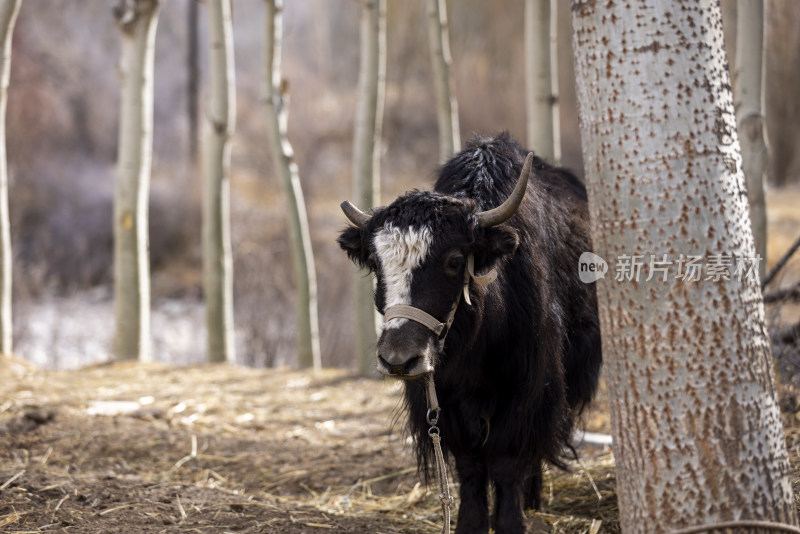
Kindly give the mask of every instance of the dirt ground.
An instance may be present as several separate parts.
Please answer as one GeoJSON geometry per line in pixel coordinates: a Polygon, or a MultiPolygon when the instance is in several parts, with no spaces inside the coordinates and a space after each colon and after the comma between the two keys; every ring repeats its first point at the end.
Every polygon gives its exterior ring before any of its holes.
{"type": "MultiPolygon", "coordinates": [[[[0,532],[257,532],[304,533],[308,532],[433,533],[442,531],[437,489],[420,484],[398,410],[401,391],[397,383],[355,377],[343,371],[327,370],[317,374],[286,370],[258,370],[228,366],[171,367],[157,364],[116,363],[74,371],[44,372],[17,360],[6,360],[0,369],[0,532]]],[[[545,482],[545,510],[529,517],[532,532],[618,532],[613,491],[613,464],[609,451],[591,447],[582,456],[599,494],[579,465],[572,473],[548,472],[545,482]]],[[[604,431],[608,419],[601,414],[589,416],[589,430],[604,431]]]]}
{"type": "MultiPolygon", "coordinates": [[[[420,483],[399,410],[400,386],[394,382],[356,377],[338,369],[315,373],[286,370],[259,370],[224,365],[175,367],[158,364],[118,363],[68,371],[41,371],[17,359],[0,361],[0,532],[106,532],[311,533],[315,532],[436,533],[442,531],[437,489],[420,483]]],[[[608,448],[586,446],[581,449],[582,465],[573,465],[571,473],[551,469],[545,474],[543,512],[528,514],[528,532],[583,533],[619,533],[613,458],[608,448]]],[[[784,415],[796,489],[800,487],[800,430],[795,415],[784,415]]],[[[586,419],[587,432],[608,432],[607,404],[602,395],[586,419]]]]}

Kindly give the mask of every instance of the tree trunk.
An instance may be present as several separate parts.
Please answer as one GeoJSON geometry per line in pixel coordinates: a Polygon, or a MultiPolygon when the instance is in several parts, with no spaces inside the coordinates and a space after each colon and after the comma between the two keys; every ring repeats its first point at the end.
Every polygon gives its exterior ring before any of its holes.
{"type": "Polygon", "coordinates": [[[12,305],[12,258],[8,195],[8,178],[6,144],[6,132],[5,128],[8,90],[9,85],[13,30],[21,4],[21,0],[3,0],[0,4],[0,41],[2,48],[0,55],[0,237],[0,355],[10,355],[13,350],[12,305]]]}
{"type": "MultiPolygon", "coordinates": [[[[736,59],[737,33],[737,6],[738,0],[720,0],[723,26],[723,31],[726,53],[730,67],[734,66],[736,59]]],[[[733,90],[735,94],[736,89],[734,84],[733,90]]],[[[730,77],[733,78],[733,72],[730,77]]]]}
{"type": "Polygon", "coordinates": [[[135,359],[146,361],[150,359],[150,297],[148,231],[148,202],[152,155],[153,109],[153,74],[154,46],[158,17],[159,2],[155,0],[137,0],[133,2],[121,0],[114,12],[122,36],[120,68],[121,88],[121,113],[119,127],[119,150],[116,191],[114,205],[114,244],[115,332],[113,352],[117,359],[135,359]]]}
{"type": "Polygon", "coordinates": [[[737,30],[736,61],[734,71],[734,87],[737,127],[741,145],[743,170],[747,186],[750,214],[756,253],[763,259],[759,267],[760,280],[764,280],[766,271],[766,246],[767,236],[765,199],[763,181],[768,159],[768,154],[764,131],[764,118],[762,94],[764,38],[764,17],[763,0],[741,0],[737,6],[737,30]]]}
{"type": "MultiPolygon", "coordinates": [[[[595,252],[612,263],[609,277],[597,282],[606,377],[609,390],[621,520],[623,532],[658,532],[738,520],[760,520],[795,525],[796,517],[759,284],[755,274],[736,276],[735,267],[753,268],[754,250],[724,49],[718,2],[709,0],[687,3],[644,0],[634,3],[599,3],[575,0],[572,7],[581,128],[595,252]],[[690,254],[707,265],[699,281],[684,280],[690,254]],[[715,280],[710,266],[724,263],[727,255],[734,272],[715,280]],[[651,271],[636,277],[630,265],[638,258],[651,271]],[[666,278],[652,267],[668,269],[666,278]]],[[[754,531],[740,526],[736,532],[754,531]]]]}
{"type": "Polygon", "coordinates": [[[302,368],[312,367],[316,370],[321,368],[317,300],[317,287],[313,253],[305,202],[292,147],[287,137],[288,111],[288,84],[281,77],[282,19],[283,0],[266,0],[265,37],[265,76],[267,123],[271,155],[276,173],[280,177],[287,199],[288,224],[293,253],[297,294],[298,363],[302,368]]]}
{"type": "Polygon", "coordinates": [[[230,0],[207,0],[210,47],[210,81],[204,149],[203,247],[204,273],[204,290],[206,305],[207,348],[209,362],[235,361],[235,354],[233,316],[232,261],[230,226],[230,169],[231,139],[235,126],[235,78],[230,0]]]}
{"type": "Polygon", "coordinates": [[[535,151],[538,156],[556,165],[560,163],[561,156],[560,135],[560,119],[558,101],[557,20],[557,0],[525,0],[525,72],[527,112],[527,135],[529,148],[535,151]]]}
{"type": "Polygon", "coordinates": [[[800,102],[797,96],[797,89],[800,85],[800,69],[796,68],[800,61],[800,2],[793,0],[772,0],[765,3],[766,37],[766,47],[769,51],[764,60],[765,77],[769,82],[763,87],[767,134],[769,145],[768,179],[776,187],[800,183],[800,136],[797,131],[800,120],[800,102]]]}
{"type": "Polygon", "coordinates": [[[452,59],[450,50],[446,0],[428,0],[428,30],[430,46],[430,53],[436,100],[437,117],[439,129],[440,163],[444,163],[451,158],[453,154],[461,149],[457,100],[452,87],[451,68],[452,59]]]}
{"type": "MultiPolygon", "coordinates": [[[[354,146],[354,177],[355,201],[359,206],[370,207],[379,205],[380,193],[380,151],[385,82],[386,45],[385,18],[385,0],[362,0],[360,28],[360,48],[358,88],[354,146]]],[[[356,273],[354,281],[355,303],[355,347],[358,369],[363,374],[373,374],[375,368],[374,353],[377,341],[377,331],[380,319],[374,308],[373,295],[374,277],[365,277],[360,273],[356,273]]]]}
{"type": "Polygon", "coordinates": [[[189,0],[187,6],[187,32],[188,36],[187,57],[187,108],[188,130],[188,143],[190,167],[194,169],[197,165],[199,134],[198,136],[199,100],[199,78],[200,74],[199,57],[199,0],[189,0]]]}

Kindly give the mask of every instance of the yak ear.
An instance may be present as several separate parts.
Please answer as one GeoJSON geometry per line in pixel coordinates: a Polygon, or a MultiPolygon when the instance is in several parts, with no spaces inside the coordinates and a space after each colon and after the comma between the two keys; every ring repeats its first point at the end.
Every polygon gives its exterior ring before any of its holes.
{"type": "Polygon", "coordinates": [[[517,232],[512,228],[506,225],[500,225],[486,228],[485,227],[483,237],[479,241],[479,249],[476,255],[476,269],[482,271],[490,268],[500,261],[514,254],[519,244],[519,238],[517,232]]]}
{"type": "Polygon", "coordinates": [[[350,226],[342,231],[337,241],[340,246],[347,254],[350,260],[363,269],[367,264],[367,255],[366,248],[363,242],[363,232],[361,228],[350,226]]]}

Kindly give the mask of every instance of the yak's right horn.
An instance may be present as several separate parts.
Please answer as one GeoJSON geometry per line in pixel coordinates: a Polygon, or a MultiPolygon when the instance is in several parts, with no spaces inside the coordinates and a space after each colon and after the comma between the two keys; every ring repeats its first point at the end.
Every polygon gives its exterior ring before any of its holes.
{"type": "Polygon", "coordinates": [[[363,212],[351,203],[349,201],[345,201],[340,204],[342,210],[349,221],[359,228],[363,226],[370,218],[370,216],[363,212]]]}

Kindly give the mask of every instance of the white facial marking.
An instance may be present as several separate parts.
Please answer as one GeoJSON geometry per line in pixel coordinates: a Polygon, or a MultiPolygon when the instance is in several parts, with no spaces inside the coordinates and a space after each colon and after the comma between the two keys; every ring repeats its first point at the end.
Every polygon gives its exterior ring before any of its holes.
{"type": "MultiPolygon", "coordinates": [[[[399,304],[410,305],[410,289],[413,269],[421,265],[428,255],[433,236],[429,227],[400,229],[388,224],[376,233],[373,242],[380,262],[386,293],[385,298],[386,308],[399,304]]],[[[391,325],[384,323],[385,328],[396,328],[402,326],[408,320],[400,318],[390,319],[391,325]]]]}

